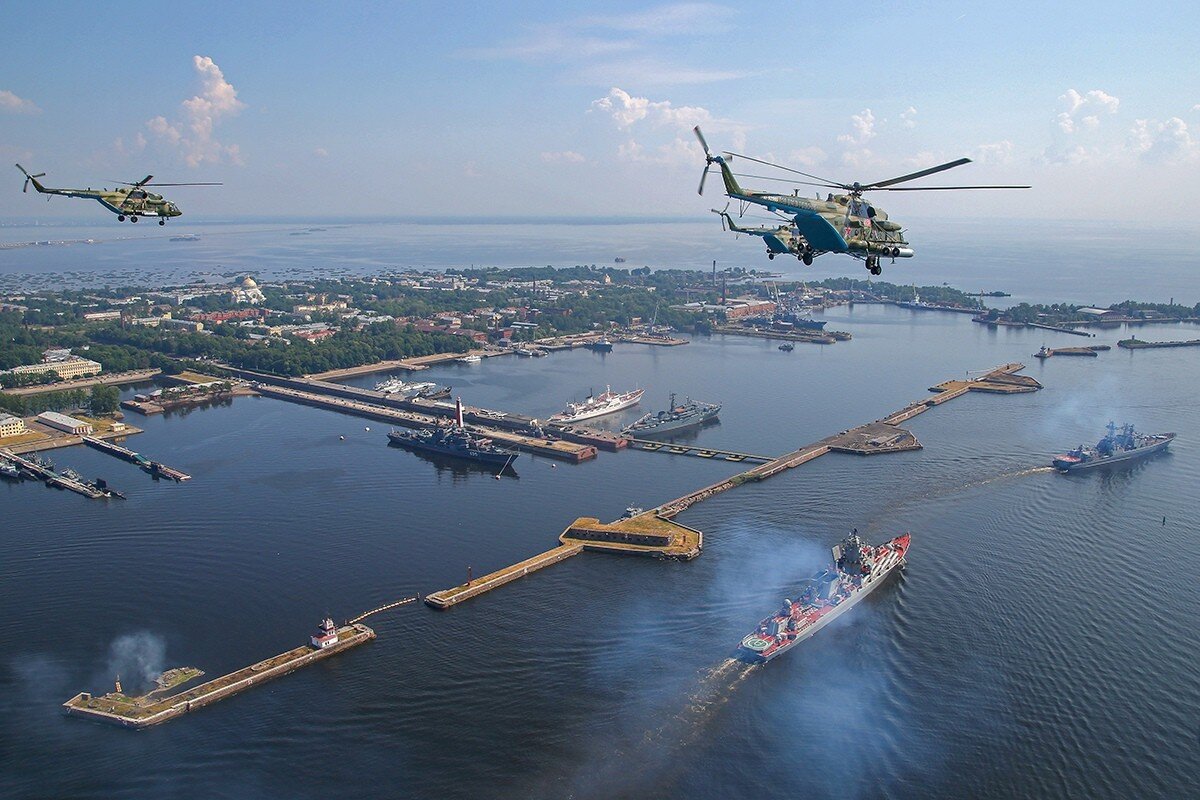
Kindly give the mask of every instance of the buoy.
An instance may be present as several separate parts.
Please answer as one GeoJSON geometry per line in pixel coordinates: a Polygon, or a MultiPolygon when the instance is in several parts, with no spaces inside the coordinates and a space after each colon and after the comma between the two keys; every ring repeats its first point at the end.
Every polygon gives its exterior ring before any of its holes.
{"type": "Polygon", "coordinates": [[[556,464],[552,464],[551,467],[556,469],[557,467],[557,465],[556,464]]]}
{"type": "Polygon", "coordinates": [[[499,474],[498,474],[493,475],[493,476],[495,480],[499,480],[501,479],[499,474]]]}
{"type": "Polygon", "coordinates": [[[370,427],[368,426],[363,429],[368,432],[370,431],[370,427]]]}
{"type": "Polygon", "coordinates": [[[343,435],[341,436],[339,436],[339,440],[343,441],[345,440],[345,436],[343,435]]]}

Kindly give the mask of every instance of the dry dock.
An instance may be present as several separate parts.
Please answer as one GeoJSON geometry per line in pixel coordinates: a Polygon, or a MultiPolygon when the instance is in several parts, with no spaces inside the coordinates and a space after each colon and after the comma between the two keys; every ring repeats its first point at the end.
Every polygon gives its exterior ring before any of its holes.
{"type": "MultiPolygon", "coordinates": [[[[1042,386],[1035,379],[1014,374],[1023,368],[1022,364],[1010,363],[991,370],[973,379],[947,381],[930,388],[936,396],[909,405],[885,418],[830,436],[750,469],[665,503],[652,510],[635,514],[612,523],[600,523],[596,518],[580,517],[561,535],[558,547],[461,585],[428,595],[425,602],[434,608],[445,609],[587,550],[686,559],[699,555],[702,547],[702,533],[677,522],[672,518],[696,503],[745,483],[761,481],[832,452],[867,456],[916,450],[923,447],[912,433],[897,426],[902,422],[970,391],[1011,394],[1037,391],[1042,386]]],[[[659,443],[634,440],[634,448],[659,443]]],[[[735,454],[748,461],[750,454],[735,454]]]]}
{"type": "Polygon", "coordinates": [[[160,699],[149,695],[130,697],[115,692],[98,697],[83,691],[63,705],[67,714],[136,729],[158,724],[206,706],[256,685],[289,673],[304,666],[337,654],[375,638],[374,630],[357,622],[338,629],[336,643],[323,649],[318,649],[305,645],[241,669],[178,694],[160,699]]]}

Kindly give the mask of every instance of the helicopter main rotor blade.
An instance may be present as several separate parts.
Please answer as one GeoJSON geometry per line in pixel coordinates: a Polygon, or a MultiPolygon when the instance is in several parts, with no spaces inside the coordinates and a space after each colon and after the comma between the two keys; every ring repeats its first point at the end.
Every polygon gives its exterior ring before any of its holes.
{"type": "Polygon", "coordinates": [[[698,190],[698,194],[702,196],[703,194],[706,178],[709,172],[707,164],[702,172],[698,190]]]}
{"type": "Polygon", "coordinates": [[[770,162],[741,154],[725,151],[728,155],[744,159],[796,174],[822,182],[821,185],[830,185],[840,188],[850,189],[850,187],[846,184],[838,182],[770,162]]]}
{"type": "Polygon", "coordinates": [[[710,150],[706,140],[701,131],[700,127],[698,125],[693,128],[695,134],[703,148],[706,158],[711,157],[710,150]]]}
{"type": "Polygon", "coordinates": [[[967,158],[961,158],[954,161],[949,162],[913,173],[894,178],[862,185],[860,188],[864,190],[885,187],[912,180],[969,163],[971,163],[971,159],[967,158]]]}
{"type": "Polygon", "coordinates": [[[916,191],[939,190],[960,190],[983,189],[1028,189],[1033,187],[1029,185],[971,185],[969,186],[941,186],[919,187],[863,187],[872,192],[879,191],[916,191]]]}
{"type": "Polygon", "coordinates": [[[139,188],[146,186],[189,186],[212,185],[223,185],[222,183],[216,182],[201,182],[179,183],[152,183],[148,180],[153,176],[149,176],[146,180],[134,183],[119,181],[114,181],[119,185],[124,185],[139,188]]]}
{"type": "Polygon", "coordinates": [[[736,177],[743,177],[758,180],[764,180],[781,182],[793,185],[804,185],[840,189],[844,188],[841,184],[819,183],[807,181],[800,181],[792,179],[748,174],[744,173],[734,173],[736,177]]]}

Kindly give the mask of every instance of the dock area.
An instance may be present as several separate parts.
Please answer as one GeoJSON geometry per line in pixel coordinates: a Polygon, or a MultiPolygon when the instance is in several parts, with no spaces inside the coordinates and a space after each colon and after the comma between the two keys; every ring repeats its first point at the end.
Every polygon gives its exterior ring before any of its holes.
{"type": "MultiPolygon", "coordinates": [[[[62,705],[65,712],[70,715],[135,729],[139,729],[162,723],[226,698],[259,684],[370,641],[376,637],[374,630],[360,623],[352,623],[337,629],[337,642],[320,649],[304,645],[238,670],[172,696],[159,698],[156,691],[137,697],[130,697],[117,691],[98,696],[82,691],[62,705]]],[[[193,669],[186,674],[204,674],[193,669]]]]}
{"type": "Polygon", "coordinates": [[[1045,324],[1033,322],[1027,322],[1025,326],[1034,328],[1085,337],[1095,337],[1093,333],[1070,327],[1045,324]]]}
{"type": "Polygon", "coordinates": [[[1043,347],[1038,353],[1033,354],[1034,357],[1043,359],[1057,356],[1098,357],[1099,352],[1110,351],[1112,346],[1106,345],[1091,346],[1059,348],[1047,348],[1043,347]]]}
{"type": "Polygon", "coordinates": [[[734,462],[756,462],[763,463],[771,461],[773,457],[769,456],[695,446],[686,444],[678,444],[653,440],[630,438],[626,440],[629,448],[649,452],[655,452],[673,455],[686,455],[714,460],[734,462]]]}
{"type": "MultiPolygon", "coordinates": [[[[438,426],[440,417],[423,411],[433,411],[428,406],[414,405],[423,412],[408,411],[392,406],[387,406],[275,385],[261,385],[257,391],[266,396],[351,414],[410,428],[430,428],[438,426]]],[[[596,446],[562,440],[546,439],[489,426],[471,425],[470,430],[527,453],[578,463],[596,457],[596,446]]],[[[431,401],[422,401],[431,407],[431,401]]]]}
{"type": "MultiPolygon", "coordinates": [[[[674,521],[675,516],[699,502],[748,482],[759,482],[833,452],[867,456],[911,451],[923,448],[913,433],[897,426],[901,422],[971,391],[1011,394],[1033,392],[1043,387],[1035,379],[1014,374],[1025,367],[1019,363],[1009,363],[988,371],[974,379],[946,381],[931,388],[938,395],[909,405],[885,418],[850,429],[806,445],[746,471],[721,480],[646,511],[632,510],[630,515],[613,523],[600,523],[596,518],[580,517],[561,535],[558,547],[453,588],[432,593],[424,599],[433,608],[445,609],[587,550],[688,560],[697,556],[702,548],[703,533],[674,521]]],[[[649,440],[631,440],[631,447],[639,450],[649,440]]]]}
{"type": "Polygon", "coordinates": [[[1200,346],[1200,339],[1196,340],[1168,341],[1153,342],[1138,339],[1135,337],[1118,341],[1118,346],[1127,349],[1144,349],[1190,347],[1200,346]]]}
{"type": "Polygon", "coordinates": [[[109,441],[90,436],[81,437],[84,444],[111,455],[115,456],[138,466],[149,474],[156,477],[164,477],[179,482],[192,479],[190,475],[179,470],[149,459],[134,451],[109,441]]]}
{"type": "Polygon", "coordinates": [[[839,341],[848,341],[852,339],[852,334],[841,331],[809,330],[805,329],[786,331],[768,330],[727,325],[715,325],[712,333],[719,334],[743,336],[773,340],[817,344],[833,344],[839,341]]]}
{"type": "MultiPolygon", "coordinates": [[[[4,448],[16,454],[24,454],[40,452],[79,445],[83,441],[82,436],[68,433],[41,424],[34,418],[26,418],[27,433],[4,439],[4,448]]],[[[96,429],[91,436],[103,440],[122,439],[127,436],[142,433],[142,429],[123,423],[89,419],[96,429]]]]}
{"type": "Polygon", "coordinates": [[[430,607],[443,610],[586,551],[647,556],[662,559],[691,560],[701,553],[703,535],[699,531],[661,517],[651,511],[623,518],[613,523],[602,523],[596,518],[582,517],[575,520],[559,537],[560,544],[555,548],[454,587],[427,595],[424,600],[430,607]]]}

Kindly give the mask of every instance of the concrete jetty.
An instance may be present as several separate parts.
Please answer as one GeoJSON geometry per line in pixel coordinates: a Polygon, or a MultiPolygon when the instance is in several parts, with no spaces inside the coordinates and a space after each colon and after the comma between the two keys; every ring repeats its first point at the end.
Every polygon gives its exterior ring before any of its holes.
{"type": "Polygon", "coordinates": [[[153,693],[139,697],[129,697],[118,691],[99,696],[83,691],[63,704],[66,714],[135,729],[139,729],[162,723],[226,698],[252,687],[370,641],[376,637],[374,630],[364,625],[355,623],[337,629],[337,642],[319,649],[305,645],[259,662],[169,697],[157,698],[153,693]]]}
{"type": "Polygon", "coordinates": [[[431,607],[443,610],[586,551],[647,556],[662,559],[690,560],[700,554],[702,547],[702,532],[660,517],[652,512],[641,512],[611,523],[601,523],[597,518],[579,517],[560,535],[557,547],[454,587],[427,595],[424,602],[431,607]]]}
{"type": "Polygon", "coordinates": [[[96,449],[135,464],[151,475],[165,477],[177,482],[181,482],[192,479],[190,475],[179,470],[151,460],[136,452],[115,443],[91,436],[81,436],[83,443],[96,449]]]}

